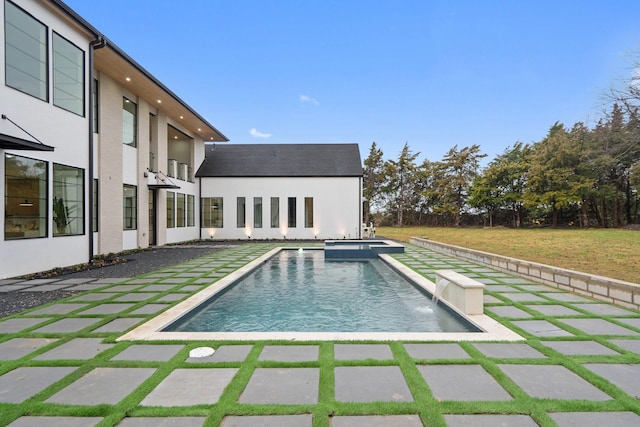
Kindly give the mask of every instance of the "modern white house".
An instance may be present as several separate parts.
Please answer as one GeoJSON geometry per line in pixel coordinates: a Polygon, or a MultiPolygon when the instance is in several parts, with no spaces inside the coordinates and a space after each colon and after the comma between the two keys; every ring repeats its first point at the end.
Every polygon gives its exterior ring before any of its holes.
{"type": "Polygon", "coordinates": [[[0,229],[0,279],[88,262],[98,255],[198,239],[299,238],[356,238],[360,236],[362,170],[357,146],[270,146],[250,145],[232,146],[228,158],[219,157],[227,138],[195,110],[60,0],[0,0],[0,198],[3,204],[3,225],[0,229]],[[264,150],[270,151],[280,163],[266,161],[264,150]],[[244,205],[244,224],[237,209],[244,205]],[[212,144],[205,160],[205,143],[212,144]]]}
{"type": "Polygon", "coordinates": [[[201,239],[356,239],[361,237],[362,199],[361,191],[363,171],[358,144],[208,144],[205,159],[196,174],[201,186],[202,214],[201,239]]]}
{"type": "Polygon", "coordinates": [[[0,70],[0,198],[3,202],[3,225],[0,229],[0,279],[87,262],[96,255],[200,238],[199,187],[193,174],[204,158],[204,142],[227,142],[226,137],[169,89],[61,1],[53,0],[0,0],[0,56],[2,63],[0,70]]]}

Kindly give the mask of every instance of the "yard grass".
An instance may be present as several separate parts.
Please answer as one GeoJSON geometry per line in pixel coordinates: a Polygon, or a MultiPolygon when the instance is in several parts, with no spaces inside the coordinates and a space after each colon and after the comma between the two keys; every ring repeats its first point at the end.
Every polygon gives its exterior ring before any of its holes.
{"type": "Polygon", "coordinates": [[[620,229],[588,229],[584,230],[562,229],[454,228],[434,227],[378,227],[377,234],[391,239],[408,242],[410,237],[422,237],[439,242],[555,266],[568,269],[609,277],[634,283],[640,283],[640,232],[620,229]]]}

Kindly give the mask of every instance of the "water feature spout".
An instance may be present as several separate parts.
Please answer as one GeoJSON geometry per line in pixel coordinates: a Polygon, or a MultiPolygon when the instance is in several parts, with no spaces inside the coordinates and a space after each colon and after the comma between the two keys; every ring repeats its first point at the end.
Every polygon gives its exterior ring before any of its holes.
{"type": "Polygon", "coordinates": [[[432,297],[432,307],[434,308],[436,307],[438,302],[442,297],[442,295],[445,289],[450,282],[446,279],[442,278],[439,278],[436,282],[436,287],[434,293],[432,297]]]}

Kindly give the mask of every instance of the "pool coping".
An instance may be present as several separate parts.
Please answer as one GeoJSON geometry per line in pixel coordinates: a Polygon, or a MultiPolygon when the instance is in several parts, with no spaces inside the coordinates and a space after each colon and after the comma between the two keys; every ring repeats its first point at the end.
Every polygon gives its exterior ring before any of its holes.
{"type": "MultiPolygon", "coordinates": [[[[202,303],[278,253],[283,250],[301,248],[282,246],[273,249],[253,260],[183,301],[123,335],[116,341],[204,341],[208,340],[241,341],[271,340],[286,341],[453,341],[524,341],[524,338],[485,314],[479,315],[466,315],[447,303],[449,308],[480,329],[483,332],[163,332],[162,330],[197,307],[202,303]]],[[[436,285],[428,279],[386,254],[378,254],[380,258],[410,280],[427,290],[430,294],[434,294],[436,285]]],[[[305,250],[318,250],[317,246],[302,249],[305,250]]]]}

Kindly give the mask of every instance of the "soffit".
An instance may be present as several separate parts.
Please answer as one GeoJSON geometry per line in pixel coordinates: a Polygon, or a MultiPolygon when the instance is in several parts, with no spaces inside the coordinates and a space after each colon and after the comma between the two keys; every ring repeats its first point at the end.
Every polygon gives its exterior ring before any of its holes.
{"type": "Polygon", "coordinates": [[[118,51],[108,45],[103,48],[95,50],[94,57],[94,65],[96,69],[106,74],[130,92],[144,99],[157,109],[163,112],[175,122],[193,135],[197,135],[206,142],[222,142],[229,141],[226,137],[196,113],[174,94],[151,77],[138,66],[122,56],[118,51]]]}

